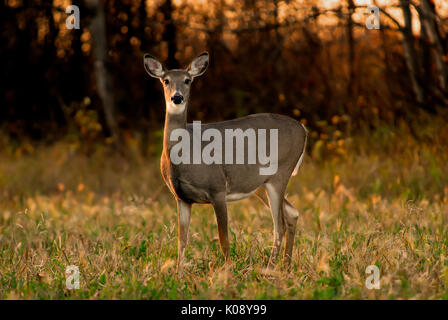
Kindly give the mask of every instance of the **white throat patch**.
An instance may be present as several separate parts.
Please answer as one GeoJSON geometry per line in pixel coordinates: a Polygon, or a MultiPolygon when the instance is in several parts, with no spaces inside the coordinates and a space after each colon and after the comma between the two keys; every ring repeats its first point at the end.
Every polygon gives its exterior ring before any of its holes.
{"type": "Polygon", "coordinates": [[[168,113],[173,114],[180,114],[184,112],[186,106],[186,102],[184,102],[180,104],[174,104],[174,103],[170,101],[171,102],[167,102],[166,105],[168,113]]]}

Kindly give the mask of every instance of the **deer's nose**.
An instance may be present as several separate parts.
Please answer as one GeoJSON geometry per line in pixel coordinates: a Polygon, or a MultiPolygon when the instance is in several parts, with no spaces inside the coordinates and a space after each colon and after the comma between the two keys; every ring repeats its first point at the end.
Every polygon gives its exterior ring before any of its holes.
{"type": "Polygon", "coordinates": [[[184,99],[183,96],[178,93],[175,94],[175,95],[171,97],[171,99],[174,104],[178,104],[182,103],[184,99]]]}

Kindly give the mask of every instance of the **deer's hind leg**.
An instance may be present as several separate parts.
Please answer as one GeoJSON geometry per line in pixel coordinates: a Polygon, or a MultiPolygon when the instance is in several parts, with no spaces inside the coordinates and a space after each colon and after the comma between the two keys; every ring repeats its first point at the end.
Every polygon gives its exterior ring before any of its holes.
{"type": "MultiPolygon", "coordinates": [[[[283,221],[283,233],[279,235],[282,237],[286,234],[286,242],[284,256],[284,263],[289,264],[291,260],[294,241],[296,231],[296,227],[299,214],[298,210],[284,197],[283,203],[283,207],[281,212],[283,221]]],[[[270,208],[269,200],[267,196],[267,191],[263,185],[255,193],[260,200],[269,208],[270,208]]]]}
{"type": "Polygon", "coordinates": [[[283,208],[283,214],[284,220],[286,227],[286,242],[284,254],[284,258],[283,259],[285,263],[289,265],[291,261],[295,235],[296,231],[296,227],[299,214],[298,210],[284,197],[283,208]]]}
{"type": "Polygon", "coordinates": [[[270,257],[268,266],[271,268],[275,265],[278,257],[279,252],[285,232],[285,225],[283,215],[283,211],[284,193],[287,186],[283,183],[274,181],[265,184],[266,189],[269,200],[269,205],[271,210],[273,221],[274,228],[273,241],[273,246],[270,257]]]}

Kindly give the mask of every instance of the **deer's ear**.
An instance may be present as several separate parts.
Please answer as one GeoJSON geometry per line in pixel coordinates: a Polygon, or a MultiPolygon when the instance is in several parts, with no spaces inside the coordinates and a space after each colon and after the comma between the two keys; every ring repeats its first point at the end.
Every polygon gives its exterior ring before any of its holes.
{"type": "Polygon", "coordinates": [[[209,56],[208,52],[203,52],[193,60],[187,70],[190,75],[190,76],[195,77],[202,75],[206,70],[208,66],[209,62],[209,56]]]}
{"type": "Polygon", "coordinates": [[[145,69],[150,76],[161,79],[160,78],[165,74],[165,69],[161,63],[155,58],[149,54],[145,54],[144,57],[144,65],[145,69]]]}

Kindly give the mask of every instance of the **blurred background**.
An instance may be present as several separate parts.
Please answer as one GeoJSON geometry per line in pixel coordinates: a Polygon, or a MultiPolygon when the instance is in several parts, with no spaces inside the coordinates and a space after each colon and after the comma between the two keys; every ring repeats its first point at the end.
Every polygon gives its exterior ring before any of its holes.
{"type": "Polygon", "coordinates": [[[0,0],[0,298],[66,299],[141,299],[285,299],[448,299],[448,0],[326,0],[83,0],[0,0]],[[162,85],[143,70],[143,53],[149,53],[159,58],[168,68],[186,67],[204,49],[212,55],[208,71],[193,83],[187,120],[220,121],[259,112],[273,112],[288,115],[305,124],[309,131],[306,156],[299,173],[288,186],[288,199],[301,211],[291,274],[263,274],[269,257],[272,229],[271,213],[253,198],[229,205],[232,269],[220,269],[225,264],[217,240],[216,222],[211,206],[194,206],[190,228],[191,244],[187,250],[189,276],[185,279],[175,277],[177,226],[175,201],[161,178],[159,167],[165,111],[162,85]],[[374,264],[381,267],[381,290],[365,289],[365,266],[374,264]],[[66,291],[65,266],[78,265],[81,271],[81,290],[66,291]],[[67,7],[72,4],[80,8],[80,30],[66,29],[67,7]],[[380,29],[367,29],[368,5],[380,8],[380,29]]]}
{"type": "Polygon", "coordinates": [[[431,116],[445,116],[448,103],[448,3],[444,1],[422,0],[405,1],[305,0],[95,0],[75,1],[1,0],[0,5],[0,61],[3,82],[0,97],[0,129],[4,140],[16,142],[19,152],[31,152],[36,141],[48,143],[64,139],[72,143],[74,148],[88,152],[98,144],[134,145],[144,154],[153,154],[159,151],[164,115],[164,98],[159,82],[145,74],[141,55],[147,52],[160,58],[168,68],[186,67],[193,57],[205,49],[211,53],[211,64],[206,74],[194,83],[188,121],[197,120],[207,122],[230,119],[258,112],[274,112],[289,115],[305,123],[310,130],[313,142],[336,143],[343,136],[374,130],[382,126],[396,126],[405,119],[411,134],[418,135],[418,127],[424,119],[432,121],[431,116]],[[69,16],[64,10],[73,3],[80,8],[80,30],[67,30],[66,21],[69,16]],[[370,4],[380,7],[381,26],[379,30],[365,28],[370,4]]]}

